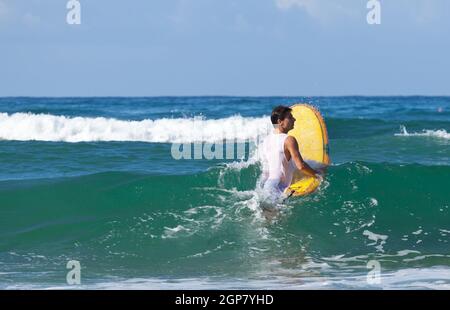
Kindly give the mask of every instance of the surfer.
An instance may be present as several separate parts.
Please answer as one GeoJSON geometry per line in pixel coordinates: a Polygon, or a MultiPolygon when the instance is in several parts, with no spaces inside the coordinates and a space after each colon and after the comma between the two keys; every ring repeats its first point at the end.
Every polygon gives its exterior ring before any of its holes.
{"type": "Polygon", "coordinates": [[[298,144],[295,138],[286,134],[294,127],[295,119],[292,114],[292,109],[285,106],[278,106],[272,110],[271,121],[275,129],[273,133],[264,140],[262,149],[263,169],[263,187],[265,192],[270,194],[273,198],[279,198],[291,184],[294,171],[297,169],[310,176],[315,176],[319,173],[311,168],[303,159],[300,153],[298,144]]]}

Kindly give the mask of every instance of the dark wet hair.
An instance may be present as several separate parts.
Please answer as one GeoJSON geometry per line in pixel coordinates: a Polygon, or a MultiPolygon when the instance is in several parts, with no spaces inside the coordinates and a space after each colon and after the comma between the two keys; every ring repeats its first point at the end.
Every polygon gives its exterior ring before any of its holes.
{"type": "Polygon", "coordinates": [[[292,112],[292,109],[286,106],[281,106],[281,105],[274,108],[271,115],[271,120],[272,124],[277,125],[279,120],[282,121],[286,118],[289,113],[292,112]]]}

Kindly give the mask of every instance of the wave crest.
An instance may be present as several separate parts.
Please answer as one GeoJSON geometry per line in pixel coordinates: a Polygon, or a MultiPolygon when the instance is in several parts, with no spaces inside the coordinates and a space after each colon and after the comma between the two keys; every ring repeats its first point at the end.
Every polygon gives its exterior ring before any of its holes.
{"type": "Polygon", "coordinates": [[[70,142],[119,141],[162,143],[216,142],[222,140],[255,141],[261,137],[267,135],[272,128],[268,117],[243,117],[239,115],[220,119],[206,119],[202,117],[169,119],[165,118],[153,120],[147,119],[139,121],[120,120],[112,118],[96,117],[70,117],[45,114],[19,113],[10,114],[6,113],[0,113],[0,140],[70,142]]]}
{"type": "Polygon", "coordinates": [[[428,137],[432,137],[446,139],[450,139],[450,133],[448,133],[445,129],[437,130],[425,130],[425,129],[421,132],[417,132],[409,133],[406,128],[405,126],[401,126],[400,129],[401,133],[394,134],[396,135],[394,136],[413,137],[411,136],[428,137]]]}

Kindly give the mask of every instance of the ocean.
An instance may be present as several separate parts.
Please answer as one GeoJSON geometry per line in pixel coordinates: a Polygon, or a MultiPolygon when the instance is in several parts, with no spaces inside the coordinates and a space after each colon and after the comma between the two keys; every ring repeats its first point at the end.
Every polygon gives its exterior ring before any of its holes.
{"type": "Polygon", "coordinates": [[[139,98],[0,98],[0,289],[277,289],[450,289],[450,97],[418,97],[161,97],[139,98]],[[262,207],[259,183],[261,167],[256,155],[258,144],[270,127],[269,115],[273,107],[280,104],[290,105],[299,102],[311,103],[321,111],[329,129],[331,165],[318,192],[303,198],[292,198],[268,211],[262,207]],[[209,158],[205,155],[177,158],[173,155],[181,144],[201,148],[214,144],[217,152],[225,138],[236,147],[231,156],[209,158]],[[81,268],[79,286],[67,283],[70,261],[77,261],[81,268]]]}

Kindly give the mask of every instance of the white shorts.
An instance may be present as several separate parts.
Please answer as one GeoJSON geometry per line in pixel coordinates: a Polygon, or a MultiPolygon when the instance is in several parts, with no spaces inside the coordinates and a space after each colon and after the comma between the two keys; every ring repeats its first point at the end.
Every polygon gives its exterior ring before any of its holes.
{"type": "Polygon", "coordinates": [[[284,195],[284,192],[287,187],[278,180],[274,179],[268,179],[264,184],[263,188],[264,192],[271,195],[272,196],[277,196],[272,198],[278,198],[284,195]]]}

